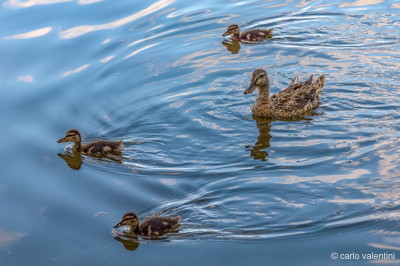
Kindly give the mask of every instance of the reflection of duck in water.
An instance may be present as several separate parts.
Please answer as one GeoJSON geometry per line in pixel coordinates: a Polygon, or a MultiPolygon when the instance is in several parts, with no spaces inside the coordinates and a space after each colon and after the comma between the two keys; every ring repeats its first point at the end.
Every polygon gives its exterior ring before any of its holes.
{"type": "Polygon", "coordinates": [[[129,226],[129,230],[128,235],[156,236],[161,236],[169,232],[176,230],[179,226],[179,222],[180,216],[172,217],[151,217],[143,222],[139,224],[139,220],[136,214],[132,212],[128,212],[122,217],[120,222],[113,227],[116,228],[123,226],[129,226]]]}
{"type": "Polygon", "coordinates": [[[234,24],[229,26],[227,30],[222,36],[232,35],[232,37],[231,37],[233,41],[244,42],[258,42],[272,37],[272,33],[273,29],[264,30],[258,29],[253,29],[242,32],[240,32],[240,27],[236,24],[234,24]]]}
{"type": "Polygon", "coordinates": [[[318,106],[319,104],[319,94],[321,94],[324,83],[325,76],[321,75],[315,82],[312,82],[312,76],[310,76],[308,80],[304,82],[299,82],[297,77],[293,79],[289,87],[269,97],[269,90],[270,84],[267,72],[261,69],[257,69],[253,73],[252,79],[249,87],[243,92],[246,94],[252,93],[258,86],[258,96],[252,108],[253,114],[266,117],[287,117],[298,116],[318,106]]]}
{"type": "MultiPolygon", "coordinates": [[[[250,155],[256,160],[261,160],[266,161],[269,154],[266,150],[270,147],[270,142],[272,137],[271,132],[271,123],[278,120],[269,117],[265,117],[253,115],[253,119],[256,120],[257,125],[259,132],[258,136],[257,141],[254,146],[248,145],[245,147],[250,151],[250,155]]],[[[304,121],[312,120],[312,118],[306,117],[287,117],[285,118],[279,118],[279,121],[287,121],[285,122],[293,121],[306,120],[304,121]]],[[[307,114],[313,116],[318,114],[311,112],[307,114]]]]}
{"type": "Polygon", "coordinates": [[[74,144],[72,148],[73,151],[79,153],[92,156],[101,157],[111,154],[119,155],[122,149],[123,145],[122,141],[115,141],[101,140],[93,142],[87,143],[82,143],[81,139],[81,135],[79,131],[75,129],[71,129],[66,133],[65,137],[58,140],[58,143],[65,142],[73,142],[74,144]]]}
{"type": "Polygon", "coordinates": [[[265,161],[268,159],[266,159],[269,155],[267,151],[265,150],[270,147],[271,133],[271,122],[273,121],[271,118],[256,116],[253,115],[253,118],[256,120],[258,129],[259,129],[259,134],[256,142],[252,148],[249,144],[246,148],[251,148],[251,152],[250,155],[256,160],[261,160],[265,161]]]}

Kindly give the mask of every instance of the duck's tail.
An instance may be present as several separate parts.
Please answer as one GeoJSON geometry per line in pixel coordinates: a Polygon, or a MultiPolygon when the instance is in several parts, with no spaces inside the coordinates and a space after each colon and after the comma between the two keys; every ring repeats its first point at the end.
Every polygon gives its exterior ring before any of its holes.
{"type": "Polygon", "coordinates": [[[322,76],[318,77],[316,81],[312,83],[313,88],[317,91],[317,95],[318,94],[322,93],[322,90],[324,85],[325,79],[325,75],[320,75],[322,76]]]}
{"type": "Polygon", "coordinates": [[[291,82],[289,86],[292,86],[298,83],[299,82],[299,78],[297,75],[291,82]]]}

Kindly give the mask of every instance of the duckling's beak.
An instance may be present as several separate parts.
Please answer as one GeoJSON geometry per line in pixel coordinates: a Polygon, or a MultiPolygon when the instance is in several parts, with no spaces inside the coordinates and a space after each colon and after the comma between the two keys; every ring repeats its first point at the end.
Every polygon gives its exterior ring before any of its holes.
{"type": "Polygon", "coordinates": [[[62,138],[57,141],[58,143],[67,142],[67,140],[64,136],[64,138],[62,138]]]}
{"type": "Polygon", "coordinates": [[[122,222],[117,223],[119,224],[114,225],[114,227],[112,228],[117,228],[122,226],[122,222]]]}
{"type": "Polygon", "coordinates": [[[244,92],[244,94],[249,94],[253,92],[256,88],[257,87],[255,83],[252,81],[251,82],[249,86],[244,92]]]}
{"type": "Polygon", "coordinates": [[[227,32],[226,30],[226,32],[222,34],[222,36],[226,36],[231,34],[229,29],[227,32]]]}

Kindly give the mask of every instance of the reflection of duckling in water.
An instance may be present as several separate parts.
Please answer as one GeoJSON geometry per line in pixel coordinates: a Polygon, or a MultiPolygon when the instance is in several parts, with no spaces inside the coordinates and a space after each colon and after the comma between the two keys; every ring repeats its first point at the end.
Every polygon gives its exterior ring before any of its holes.
{"type": "Polygon", "coordinates": [[[246,148],[251,148],[251,150],[250,155],[256,160],[261,160],[265,161],[268,159],[266,159],[269,155],[267,151],[266,151],[270,146],[270,141],[272,137],[270,131],[271,133],[271,122],[274,121],[270,118],[257,116],[253,115],[253,119],[255,119],[257,123],[257,126],[259,130],[259,134],[256,142],[252,148],[251,145],[246,146],[246,148]]]}
{"type": "Polygon", "coordinates": [[[129,231],[130,235],[155,236],[161,236],[169,232],[173,231],[179,227],[179,222],[180,216],[172,217],[151,217],[143,222],[139,224],[139,220],[136,214],[132,212],[128,212],[122,217],[120,222],[113,227],[116,228],[123,226],[130,226],[129,231]]]}
{"type": "Polygon", "coordinates": [[[273,29],[272,28],[267,30],[255,29],[248,30],[243,32],[240,32],[240,27],[236,24],[234,24],[229,26],[227,30],[222,36],[232,35],[232,40],[242,42],[258,42],[272,37],[272,33],[273,29]]]}
{"type": "Polygon", "coordinates": [[[124,247],[128,250],[132,251],[137,249],[139,245],[139,242],[137,237],[135,236],[124,236],[123,238],[118,236],[114,237],[114,239],[115,239],[122,243],[124,247]]]}
{"type": "Polygon", "coordinates": [[[241,47],[240,44],[241,43],[235,40],[233,40],[229,42],[227,41],[223,41],[222,43],[228,50],[229,51],[233,54],[237,54],[239,51],[241,47]]]}
{"type": "Polygon", "coordinates": [[[82,158],[80,154],[76,152],[73,153],[69,152],[65,152],[64,154],[60,153],[58,153],[58,156],[62,158],[67,164],[71,169],[78,170],[81,168],[82,162],[82,158]]]}
{"type": "Polygon", "coordinates": [[[117,154],[121,152],[123,145],[122,141],[115,141],[101,140],[93,142],[87,143],[82,143],[81,139],[81,135],[79,131],[75,129],[71,129],[66,133],[65,137],[58,140],[58,143],[65,142],[73,142],[74,144],[72,148],[73,151],[87,155],[100,157],[105,156],[109,154],[117,154]]]}
{"type": "Polygon", "coordinates": [[[269,97],[270,85],[267,72],[261,69],[257,69],[253,73],[252,79],[249,87],[243,92],[246,94],[251,94],[258,86],[258,96],[252,108],[253,114],[266,117],[292,117],[301,115],[319,105],[319,94],[321,94],[324,84],[325,76],[321,75],[315,82],[312,82],[312,76],[310,76],[308,80],[304,82],[299,82],[297,76],[293,79],[289,87],[269,97]]]}
{"type": "MultiPolygon", "coordinates": [[[[78,170],[80,169],[84,159],[80,153],[76,152],[73,152],[67,151],[64,153],[58,153],[58,156],[62,158],[67,164],[71,169],[78,170]]],[[[120,157],[114,156],[109,156],[105,157],[101,157],[99,158],[100,160],[111,161],[117,163],[122,163],[122,159],[120,157]]],[[[129,160],[129,157],[128,159],[125,160],[129,160]]]]}

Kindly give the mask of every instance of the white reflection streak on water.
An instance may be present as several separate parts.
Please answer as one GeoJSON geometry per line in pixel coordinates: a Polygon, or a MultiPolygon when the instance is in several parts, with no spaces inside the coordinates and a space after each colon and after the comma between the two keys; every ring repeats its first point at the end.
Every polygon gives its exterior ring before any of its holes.
{"type": "Polygon", "coordinates": [[[52,27],[46,27],[44,28],[43,28],[20,34],[12,35],[13,36],[8,36],[4,38],[5,40],[18,39],[28,39],[40,37],[45,35],[51,32],[52,31],[52,27]]]}
{"type": "Polygon", "coordinates": [[[326,201],[338,204],[369,204],[371,205],[375,203],[375,200],[373,199],[354,199],[342,198],[337,196],[335,199],[329,200],[326,201]]]}
{"type": "Polygon", "coordinates": [[[156,44],[152,44],[144,47],[137,50],[136,50],[130,54],[124,57],[124,59],[126,59],[135,55],[142,51],[143,51],[152,47],[158,45],[158,43],[154,43],[156,44]]]}
{"type": "MultiPolygon", "coordinates": [[[[40,5],[56,4],[61,3],[72,2],[72,0],[34,0],[24,1],[12,0],[8,0],[2,5],[5,7],[13,9],[25,8],[40,5]]],[[[77,0],[78,4],[83,5],[91,4],[103,1],[104,0],[77,0]]]]}
{"type": "Polygon", "coordinates": [[[142,42],[154,39],[163,35],[169,34],[175,32],[176,30],[172,29],[174,30],[164,31],[160,34],[153,35],[147,38],[140,39],[133,42],[126,46],[129,47],[130,47],[142,42]]]}
{"type": "Polygon", "coordinates": [[[84,5],[100,2],[104,0],[102,0],[78,0],[78,4],[83,5],[84,5]]]}
{"type": "MultiPolygon", "coordinates": [[[[398,246],[387,245],[383,244],[375,243],[369,243],[368,245],[376,248],[390,250],[396,250],[400,251],[400,247],[398,246]]],[[[396,240],[397,240],[395,244],[400,244],[398,241],[399,241],[399,238],[396,238],[396,240]]]]}
{"type": "Polygon", "coordinates": [[[72,74],[74,74],[80,72],[84,70],[90,66],[89,64],[86,64],[73,70],[67,71],[62,74],[62,77],[66,77],[72,74]]]}
{"type": "Polygon", "coordinates": [[[102,60],[99,60],[100,63],[104,63],[108,62],[116,56],[112,55],[107,57],[100,59],[102,60]]]}
{"type": "Polygon", "coordinates": [[[153,4],[147,8],[143,10],[121,19],[104,24],[96,25],[83,25],[71,28],[61,32],[59,35],[61,39],[69,39],[73,38],[89,33],[96,31],[108,29],[113,29],[117,28],[134,21],[145,16],[155,12],[166,7],[174,2],[174,0],[162,0],[153,4]]]}
{"type": "Polygon", "coordinates": [[[324,175],[308,177],[302,177],[298,176],[290,175],[287,176],[282,183],[287,184],[301,183],[303,182],[318,181],[328,183],[335,183],[342,180],[355,179],[357,179],[364,175],[370,174],[370,171],[365,169],[357,169],[352,171],[345,175],[341,174],[333,175],[324,175]]]}
{"type": "Polygon", "coordinates": [[[33,75],[27,75],[23,76],[18,76],[18,81],[27,83],[31,83],[35,80],[34,79],[33,75]]]}
{"type": "Polygon", "coordinates": [[[40,5],[52,4],[69,2],[72,0],[34,0],[24,1],[12,0],[8,0],[2,5],[8,8],[18,9],[19,8],[25,8],[40,5]]]}
{"type": "Polygon", "coordinates": [[[349,3],[345,3],[339,6],[340,7],[359,7],[363,6],[376,5],[380,4],[384,2],[384,0],[357,0],[357,1],[349,3]]]}
{"type": "Polygon", "coordinates": [[[15,242],[28,235],[28,233],[22,232],[12,232],[1,229],[0,232],[0,250],[5,250],[11,245],[15,242]]]}

